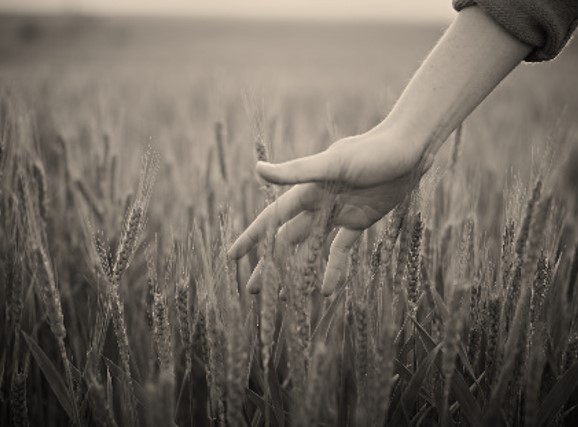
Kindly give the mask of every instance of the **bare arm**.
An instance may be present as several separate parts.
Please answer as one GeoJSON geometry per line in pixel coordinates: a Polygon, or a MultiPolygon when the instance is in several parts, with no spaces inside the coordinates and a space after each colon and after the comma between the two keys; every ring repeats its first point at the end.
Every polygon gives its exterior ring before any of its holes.
{"type": "Polygon", "coordinates": [[[398,126],[404,128],[404,132],[414,134],[420,144],[426,147],[426,152],[433,154],[455,129],[479,104],[531,51],[531,47],[516,39],[477,7],[469,7],[460,12],[445,34],[415,74],[389,115],[378,127],[398,126]]]}
{"type": "MultiPolygon", "coordinates": [[[[296,245],[306,238],[312,223],[312,213],[319,209],[325,190],[322,182],[335,181],[346,184],[338,195],[342,208],[336,218],[335,225],[340,228],[332,244],[321,292],[328,295],[345,276],[344,271],[349,250],[363,231],[387,214],[416,184],[418,180],[429,168],[438,149],[451,133],[479,104],[530,52],[531,48],[517,40],[476,7],[470,7],[461,12],[415,74],[390,113],[381,124],[363,134],[339,140],[321,153],[279,164],[259,162],[256,169],[262,178],[277,184],[296,184],[274,203],[268,206],[234,243],[229,252],[230,257],[238,258],[247,253],[264,235],[268,227],[281,227],[277,237],[296,245]]],[[[247,285],[254,292],[260,289],[258,267],[247,285]]]]}

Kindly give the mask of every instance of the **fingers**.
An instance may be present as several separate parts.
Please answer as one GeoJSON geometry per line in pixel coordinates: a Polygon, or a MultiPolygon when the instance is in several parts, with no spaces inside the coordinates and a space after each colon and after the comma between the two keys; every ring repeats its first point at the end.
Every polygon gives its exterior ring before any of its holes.
{"type": "MultiPolygon", "coordinates": [[[[280,246],[283,245],[296,245],[302,242],[308,237],[313,221],[313,214],[310,212],[303,212],[283,225],[279,230],[276,240],[276,245],[280,246]]],[[[253,294],[259,293],[262,286],[262,281],[261,274],[263,270],[264,259],[261,258],[250,277],[246,286],[248,291],[253,294]]]]}
{"type": "Polygon", "coordinates": [[[290,184],[334,180],[338,180],[341,170],[337,156],[332,151],[324,151],[324,152],[278,164],[263,162],[257,162],[257,171],[262,178],[272,183],[279,184],[290,184]]]}
{"type": "Polygon", "coordinates": [[[257,264],[247,282],[246,287],[248,292],[252,294],[258,294],[262,287],[262,283],[261,278],[263,270],[264,262],[264,258],[262,257],[257,264]]]}
{"type": "Polygon", "coordinates": [[[227,255],[234,259],[237,259],[243,256],[256,244],[262,239],[269,227],[275,229],[280,225],[291,219],[301,211],[313,208],[317,196],[314,184],[303,185],[295,186],[285,193],[274,202],[265,208],[261,213],[243,233],[238,237],[229,250],[227,255]]]}
{"type": "Polygon", "coordinates": [[[289,245],[293,246],[302,243],[310,234],[315,214],[309,210],[301,213],[286,223],[280,228],[277,236],[277,240],[280,248],[283,245],[289,245]]]}
{"type": "Polygon", "coordinates": [[[340,282],[346,278],[344,276],[346,272],[348,256],[350,250],[361,235],[362,231],[349,229],[345,228],[341,228],[334,239],[332,243],[324,277],[321,293],[325,296],[330,296],[340,282]]]}

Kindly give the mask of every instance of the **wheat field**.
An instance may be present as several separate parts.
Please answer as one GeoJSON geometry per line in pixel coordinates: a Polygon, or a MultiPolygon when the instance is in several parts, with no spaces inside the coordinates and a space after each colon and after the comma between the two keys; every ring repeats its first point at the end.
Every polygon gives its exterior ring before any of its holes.
{"type": "Polygon", "coordinates": [[[253,171],[257,157],[280,161],[320,151],[336,139],[367,130],[382,119],[444,27],[394,24],[310,24],[70,18],[32,19],[0,17],[0,396],[0,425],[13,426],[401,426],[521,426],[576,425],[578,418],[578,166],[578,49],[572,45],[553,63],[522,67],[514,72],[447,141],[419,187],[364,235],[349,256],[346,282],[328,299],[318,290],[333,233],[328,208],[319,214],[307,239],[295,248],[276,240],[273,232],[245,258],[236,262],[226,258],[227,248],[263,207],[286,189],[264,186],[253,171]],[[250,295],[244,286],[261,258],[262,292],[250,295]]]}

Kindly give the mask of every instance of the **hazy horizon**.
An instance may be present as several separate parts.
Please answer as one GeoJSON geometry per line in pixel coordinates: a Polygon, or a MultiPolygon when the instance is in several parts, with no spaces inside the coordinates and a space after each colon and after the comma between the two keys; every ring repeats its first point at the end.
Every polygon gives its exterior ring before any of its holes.
{"type": "Polygon", "coordinates": [[[379,0],[338,1],[318,0],[312,4],[305,0],[281,0],[274,2],[263,0],[248,0],[241,2],[235,0],[197,1],[166,0],[162,1],[113,0],[3,0],[0,5],[0,13],[49,14],[67,14],[121,16],[184,17],[206,17],[239,19],[310,20],[346,21],[351,20],[389,21],[394,20],[414,22],[449,22],[454,14],[449,0],[414,0],[406,2],[379,0]]]}

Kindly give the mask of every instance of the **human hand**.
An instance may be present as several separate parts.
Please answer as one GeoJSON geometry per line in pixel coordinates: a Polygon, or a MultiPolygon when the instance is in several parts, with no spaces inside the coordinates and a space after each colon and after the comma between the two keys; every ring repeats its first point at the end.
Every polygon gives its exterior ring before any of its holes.
{"type": "MultiPolygon", "coordinates": [[[[337,204],[340,208],[332,224],[339,229],[332,243],[322,286],[322,294],[326,296],[331,294],[339,282],[345,279],[345,268],[349,251],[364,230],[382,218],[408,194],[432,163],[433,155],[426,154],[423,144],[404,133],[376,128],[364,134],[341,139],[320,153],[279,164],[257,162],[257,172],[265,180],[274,184],[294,184],[294,186],[266,208],[261,213],[233,244],[229,251],[229,256],[235,259],[242,257],[265,236],[270,226],[276,229],[281,226],[276,240],[295,245],[306,239],[313,223],[316,211],[320,209],[330,186],[337,199],[337,204]]],[[[260,284],[256,277],[260,273],[261,261],[247,284],[250,292],[259,292],[260,284]]]]}
{"type": "MultiPolygon", "coordinates": [[[[336,217],[335,225],[340,228],[332,244],[321,292],[328,296],[343,277],[348,251],[362,232],[389,212],[417,183],[419,179],[431,165],[435,153],[452,132],[479,104],[533,49],[508,32],[478,7],[472,6],[459,13],[450,27],[416,72],[386,118],[379,126],[364,134],[340,140],[322,153],[280,164],[257,163],[257,171],[262,178],[275,184],[294,184],[292,188],[264,210],[230,248],[229,256],[239,258],[248,252],[266,233],[268,227],[280,228],[277,239],[296,244],[305,239],[313,221],[313,213],[320,209],[328,188],[338,188],[337,205],[342,207],[336,217]]],[[[255,274],[248,284],[249,290],[258,291],[255,274]]]]}

